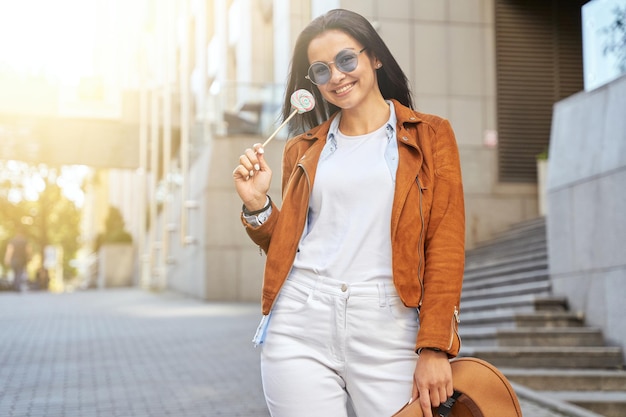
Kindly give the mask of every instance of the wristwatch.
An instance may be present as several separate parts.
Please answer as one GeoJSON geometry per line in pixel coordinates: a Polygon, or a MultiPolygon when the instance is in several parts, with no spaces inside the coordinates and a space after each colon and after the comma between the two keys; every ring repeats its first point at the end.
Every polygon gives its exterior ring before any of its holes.
{"type": "Polygon", "coordinates": [[[242,207],[243,217],[247,223],[253,226],[257,227],[263,224],[268,218],[271,213],[271,197],[267,196],[266,204],[262,209],[254,211],[248,211],[244,204],[242,207]]]}
{"type": "Polygon", "coordinates": [[[270,214],[271,214],[269,210],[266,210],[256,215],[248,215],[244,214],[243,216],[246,222],[253,226],[260,226],[266,221],[270,214]]]}

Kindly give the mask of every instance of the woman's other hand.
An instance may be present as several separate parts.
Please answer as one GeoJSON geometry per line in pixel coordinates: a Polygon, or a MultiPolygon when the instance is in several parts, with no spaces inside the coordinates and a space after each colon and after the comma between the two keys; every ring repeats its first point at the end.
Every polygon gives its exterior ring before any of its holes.
{"type": "Polygon", "coordinates": [[[427,349],[423,349],[418,359],[414,375],[414,381],[413,390],[411,398],[412,401],[419,399],[424,417],[433,417],[432,412],[432,407],[437,407],[448,399],[453,394],[452,373],[451,367],[446,353],[427,349]]]}

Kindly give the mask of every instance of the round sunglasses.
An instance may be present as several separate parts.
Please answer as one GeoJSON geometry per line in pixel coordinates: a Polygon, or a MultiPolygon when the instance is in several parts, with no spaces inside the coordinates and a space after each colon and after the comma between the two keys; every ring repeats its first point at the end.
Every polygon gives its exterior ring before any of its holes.
{"type": "Polygon", "coordinates": [[[331,78],[331,71],[330,64],[334,64],[337,69],[343,73],[348,73],[354,71],[358,65],[358,56],[368,48],[364,47],[358,53],[351,49],[344,49],[338,52],[333,61],[326,63],[318,61],[311,64],[308,70],[306,78],[316,85],[322,85],[328,83],[331,78]]]}

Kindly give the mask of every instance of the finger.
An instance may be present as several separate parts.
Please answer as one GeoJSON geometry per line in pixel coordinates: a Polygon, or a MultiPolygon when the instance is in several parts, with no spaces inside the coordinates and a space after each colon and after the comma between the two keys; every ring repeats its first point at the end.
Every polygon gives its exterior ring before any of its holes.
{"type": "Polygon", "coordinates": [[[241,155],[240,154],[239,161],[240,165],[242,165],[248,171],[253,168],[254,164],[246,153],[245,153],[241,155]]]}
{"type": "Polygon", "coordinates": [[[419,398],[419,393],[416,383],[415,385],[414,383],[410,401],[411,403],[419,398]]]}
{"type": "Polygon", "coordinates": [[[430,402],[432,407],[436,407],[440,405],[441,402],[439,392],[437,389],[434,389],[430,391],[430,402]]]}
{"type": "Polygon", "coordinates": [[[453,383],[450,379],[446,386],[446,399],[451,397],[454,393],[453,383]]]}
{"type": "MultiPolygon", "coordinates": [[[[247,149],[244,154],[241,155],[239,159],[240,163],[244,168],[247,172],[247,175],[250,176],[254,175],[255,167],[255,162],[250,159],[250,154],[251,150],[247,149]]],[[[256,161],[256,156],[255,159],[256,161]]]]}
{"type": "Polygon", "coordinates": [[[428,392],[425,392],[420,394],[419,399],[420,405],[423,413],[423,417],[433,417],[432,413],[431,402],[429,397],[428,392]]]}
{"type": "Polygon", "coordinates": [[[256,143],[253,145],[253,149],[257,154],[262,155],[264,154],[264,149],[261,143],[256,143]]]}
{"type": "Polygon", "coordinates": [[[257,143],[253,147],[256,153],[260,166],[260,170],[267,170],[269,167],[265,159],[264,154],[264,149],[261,144],[257,143]]]}
{"type": "Polygon", "coordinates": [[[438,407],[439,405],[447,400],[448,396],[446,392],[446,387],[442,386],[431,391],[431,403],[433,407],[438,407]]]}
{"type": "Polygon", "coordinates": [[[260,169],[260,164],[258,155],[255,151],[254,149],[249,148],[245,150],[245,154],[246,156],[249,160],[252,165],[252,169],[255,171],[259,171],[260,169]]]}
{"type": "Polygon", "coordinates": [[[233,173],[233,177],[235,180],[239,179],[243,179],[244,181],[249,179],[249,172],[244,166],[240,164],[234,169],[233,173]]]}

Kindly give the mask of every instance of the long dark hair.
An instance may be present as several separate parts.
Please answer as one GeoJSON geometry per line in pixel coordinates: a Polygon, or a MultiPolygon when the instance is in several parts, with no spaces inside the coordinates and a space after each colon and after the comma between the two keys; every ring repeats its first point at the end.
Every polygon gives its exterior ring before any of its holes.
{"type": "Polygon", "coordinates": [[[298,89],[307,89],[314,95],[316,103],[314,110],[297,116],[289,122],[289,130],[291,134],[303,132],[325,121],[340,108],[325,101],[319,91],[309,80],[305,78],[310,64],[308,60],[308,48],[311,41],[319,35],[328,30],[338,30],[345,33],[367,48],[366,53],[371,57],[375,57],[383,64],[377,73],[378,85],[384,99],[394,98],[407,107],[413,108],[413,101],[408,80],[406,76],[382,39],[368,20],[356,13],[345,9],[334,9],[313,20],[300,34],[295,44],[282,111],[282,120],[286,120],[292,110],[290,99],[291,94],[298,89]]]}

